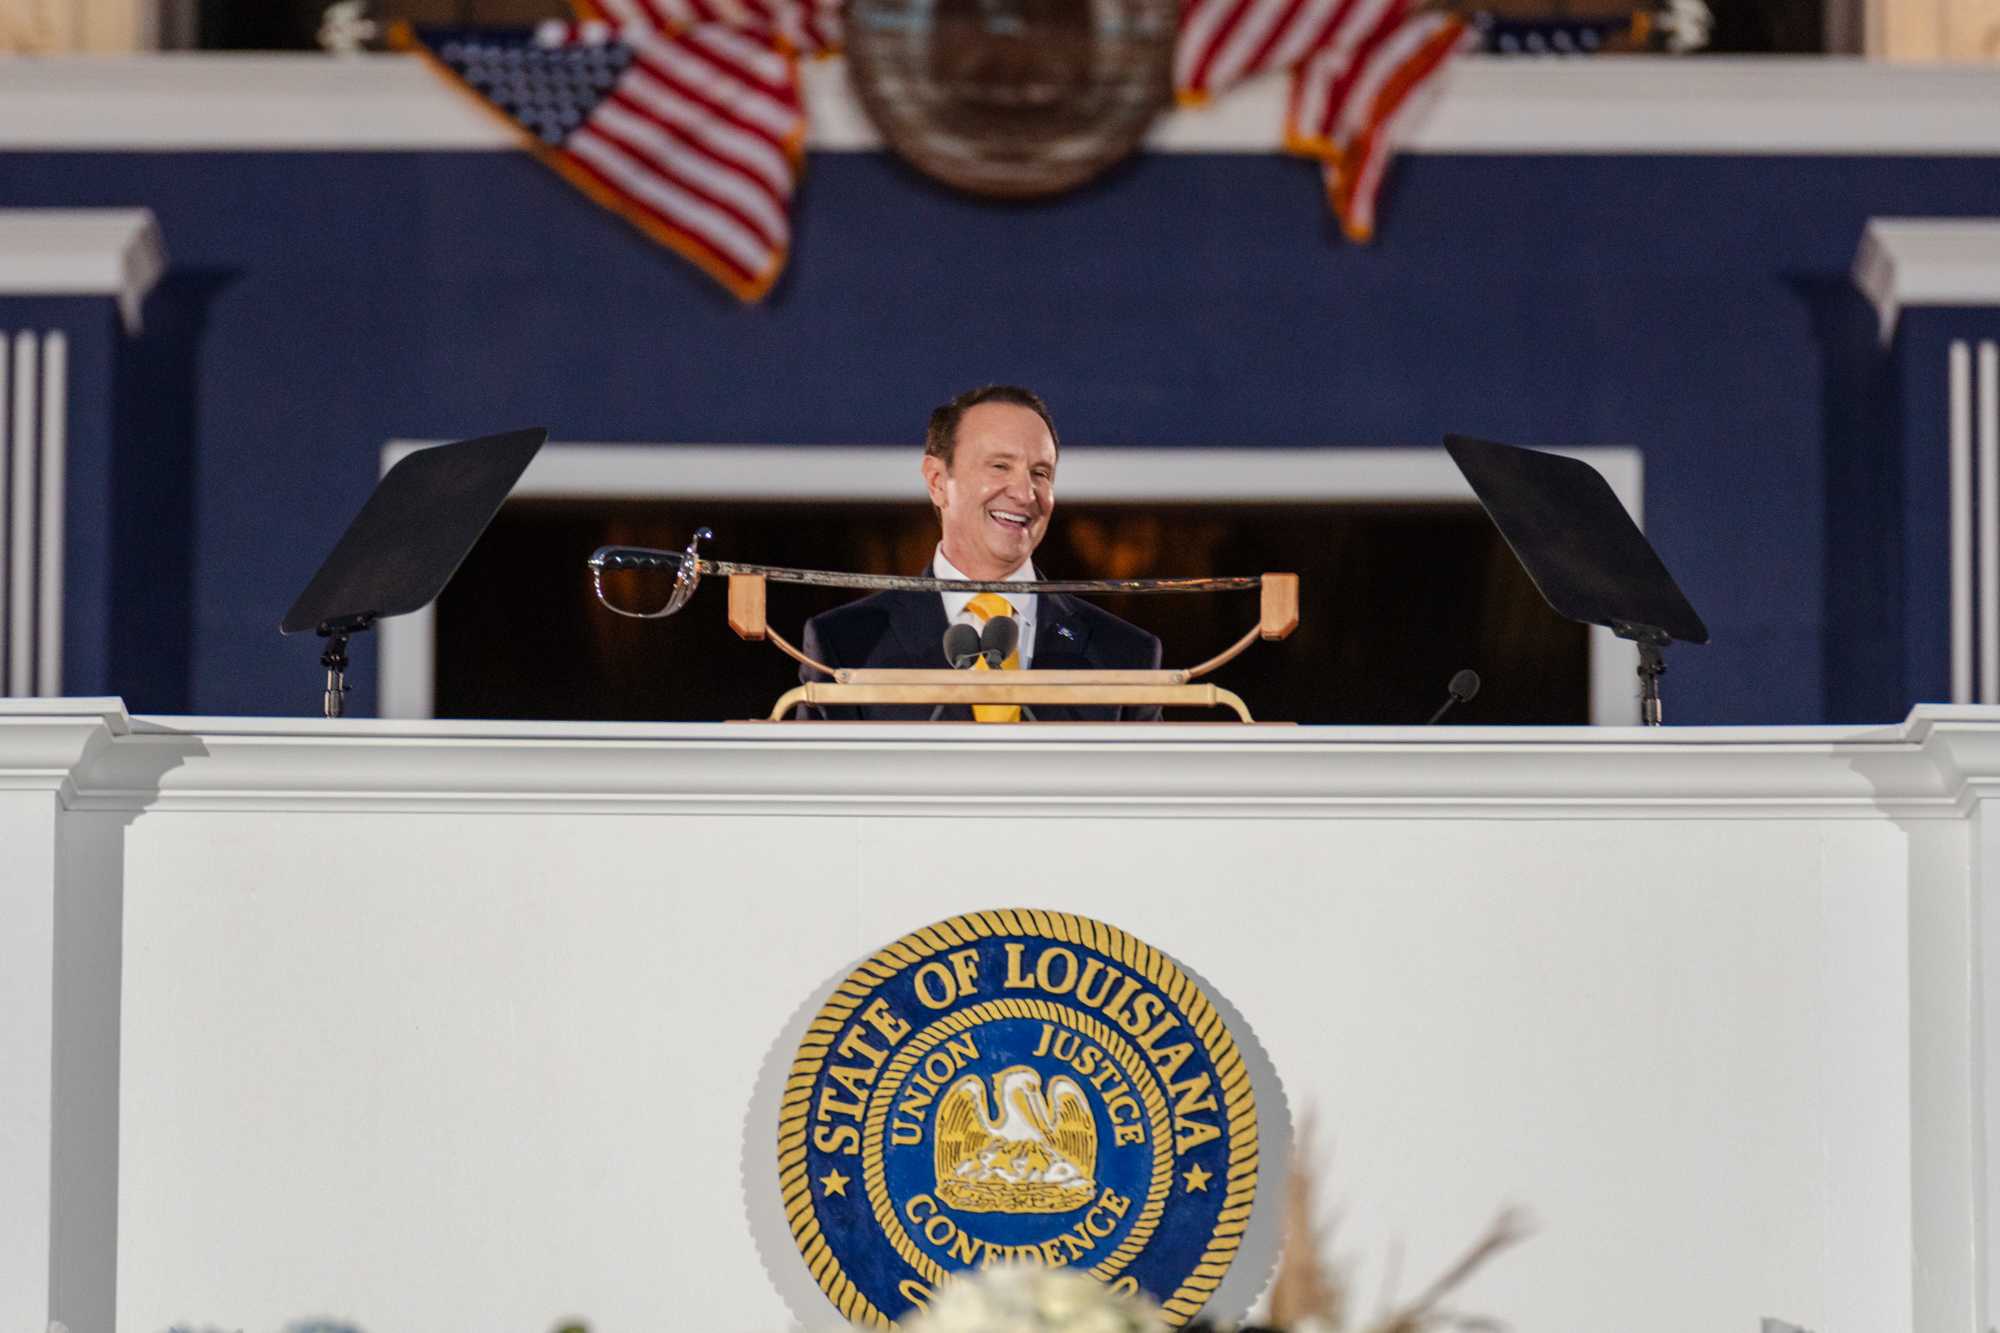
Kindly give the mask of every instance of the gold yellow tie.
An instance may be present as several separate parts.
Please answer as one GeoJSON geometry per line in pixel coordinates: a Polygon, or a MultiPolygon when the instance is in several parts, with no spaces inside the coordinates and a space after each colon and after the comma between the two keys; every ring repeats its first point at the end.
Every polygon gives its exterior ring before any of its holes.
{"type": "MultiPolygon", "coordinates": [[[[976,595],[967,604],[967,610],[975,616],[981,627],[995,616],[1011,616],[1015,608],[1003,595],[987,592],[976,595]]],[[[975,721],[983,723],[996,722],[1018,722],[1022,716],[1019,705],[975,705],[972,709],[975,721]]],[[[1006,656],[999,669],[1004,670],[1021,670],[1018,647],[1006,656]]],[[[981,656],[974,664],[972,670],[981,671],[991,669],[985,657],[981,656]]]]}

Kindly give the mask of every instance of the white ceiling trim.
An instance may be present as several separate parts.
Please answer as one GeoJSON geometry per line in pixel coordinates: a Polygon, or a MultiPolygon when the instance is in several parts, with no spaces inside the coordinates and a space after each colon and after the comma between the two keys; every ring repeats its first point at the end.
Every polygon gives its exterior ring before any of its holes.
{"type": "MultiPolygon", "coordinates": [[[[1906,66],[1841,59],[1614,56],[1576,59],[1472,56],[1457,61],[1409,132],[1409,152],[1485,154],[2000,154],[2000,66],[1906,66]]],[[[210,54],[113,57],[0,58],[0,150],[502,150],[515,143],[508,130],[408,55],[210,54]]],[[[1283,78],[1267,77],[1244,85],[1206,108],[1164,113],[1146,142],[1153,152],[1278,153],[1285,91],[1283,78]]],[[[882,144],[848,87],[844,61],[833,59],[803,65],[813,149],[872,152],[882,144]]]]}

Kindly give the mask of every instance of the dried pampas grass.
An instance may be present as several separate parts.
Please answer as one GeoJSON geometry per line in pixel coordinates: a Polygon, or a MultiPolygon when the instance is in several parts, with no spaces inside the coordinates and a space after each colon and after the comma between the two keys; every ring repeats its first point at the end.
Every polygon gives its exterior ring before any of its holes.
{"type": "Polygon", "coordinates": [[[1270,1324],[1289,1333],[1497,1333],[1506,1326],[1493,1318],[1450,1309],[1445,1302],[1490,1259],[1533,1234],[1529,1217],[1518,1208],[1503,1208],[1469,1249],[1409,1302],[1393,1304],[1394,1258],[1378,1315],[1364,1324],[1351,1325],[1353,1305],[1349,1267],[1334,1258],[1317,1221],[1318,1168],[1313,1160],[1314,1124],[1308,1115],[1296,1140],[1284,1205],[1281,1258],[1270,1292],[1270,1324]]]}

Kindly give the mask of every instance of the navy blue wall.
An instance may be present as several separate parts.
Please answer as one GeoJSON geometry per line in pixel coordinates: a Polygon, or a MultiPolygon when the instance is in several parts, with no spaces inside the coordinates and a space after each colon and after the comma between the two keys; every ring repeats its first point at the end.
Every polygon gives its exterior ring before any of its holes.
{"type": "Polygon", "coordinates": [[[809,163],[791,271],[766,307],[743,308],[684,263],[642,240],[524,158],[498,153],[351,154],[14,154],[0,160],[0,205],[148,205],[158,213],[175,267],[149,306],[148,351],[126,379],[121,490],[167,497],[145,531],[117,533],[162,563],[147,637],[182,656],[169,670],[119,652],[89,688],[125,692],[134,708],[281,714],[311,709],[314,646],[276,636],[275,620],[371,485],[385,438],[462,436],[543,421],[562,439],[840,444],[915,441],[927,406],[972,382],[1018,379],[1045,392],[1069,441],[1160,446],[1434,445],[1446,430],[1539,445],[1633,443],[1646,454],[1646,526],[1717,639],[1673,655],[1672,717],[1698,723],[1889,719],[1946,684],[1906,642],[1909,603],[1943,599],[1942,572],[1909,574],[1901,554],[1906,477],[1928,466],[1870,423],[1889,377],[1847,273],[1869,215],[2000,215],[2000,173],[1985,159],[1408,156],[1396,165],[1379,244],[1362,250],[1335,241],[1312,169],[1275,156],[1146,156],[1077,195],[1033,207],[974,203],[935,188],[880,154],[816,154],[809,163]],[[183,565],[163,553],[184,524],[183,565]]]}

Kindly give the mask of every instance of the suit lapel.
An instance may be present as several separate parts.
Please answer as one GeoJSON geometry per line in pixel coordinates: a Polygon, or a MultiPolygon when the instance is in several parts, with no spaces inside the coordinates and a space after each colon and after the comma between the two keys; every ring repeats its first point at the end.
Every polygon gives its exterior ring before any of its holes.
{"type": "Polygon", "coordinates": [[[1032,665],[1037,669],[1080,669],[1091,664],[1088,652],[1089,624],[1079,616],[1072,599],[1062,594],[1042,594],[1038,607],[1037,625],[1032,665]]]}
{"type": "MultiPolygon", "coordinates": [[[[883,594],[902,599],[902,604],[890,618],[896,651],[874,665],[922,668],[940,668],[945,665],[941,643],[947,627],[941,595],[936,592],[905,591],[883,594]]],[[[972,721],[968,707],[957,705],[947,707],[940,721],[972,721]]],[[[925,718],[931,714],[928,708],[905,709],[896,706],[893,716],[925,718]]],[[[932,577],[933,567],[927,565],[923,575],[932,577]]]]}
{"type": "MultiPolygon", "coordinates": [[[[891,623],[907,661],[921,667],[944,667],[942,640],[948,627],[940,593],[934,592],[909,592],[901,594],[913,599],[907,614],[892,616],[891,623]]],[[[927,577],[932,576],[932,567],[928,565],[923,573],[927,577]]]]}
{"type": "MultiPolygon", "coordinates": [[[[1090,668],[1093,664],[1088,652],[1089,624],[1079,616],[1072,599],[1062,594],[1042,594],[1038,606],[1037,625],[1032,665],[1035,670],[1073,670],[1090,668]]],[[[1045,721],[1080,721],[1073,707],[1052,704],[1032,706],[1036,718],[1045,721]]]]}

